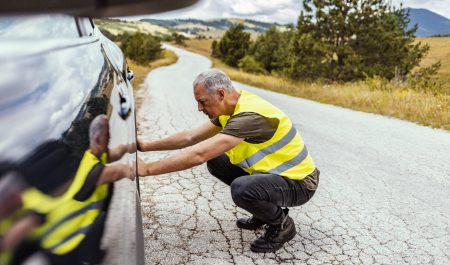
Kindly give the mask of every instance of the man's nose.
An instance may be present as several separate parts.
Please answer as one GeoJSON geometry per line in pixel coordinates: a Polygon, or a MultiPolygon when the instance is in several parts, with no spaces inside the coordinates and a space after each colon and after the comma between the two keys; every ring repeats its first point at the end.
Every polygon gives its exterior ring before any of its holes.
{"type": "Polygon", "coordinates": [[[198,110],[199,112],[203,111],[203,107],[199,102],[198,104],[198,110]]]}

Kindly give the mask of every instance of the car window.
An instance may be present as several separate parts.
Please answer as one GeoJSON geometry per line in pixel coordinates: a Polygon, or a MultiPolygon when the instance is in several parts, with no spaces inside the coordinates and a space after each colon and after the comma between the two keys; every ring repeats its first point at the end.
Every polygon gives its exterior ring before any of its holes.
{"type": "Polygon", "coordinates": [[[84,17],[82,18],[78,18],[78,22],[80,30],[82,36],[92,36],[94,32],[94,25],[91,20],[92,19],[84,17]]]}
{"type": "Polygon", "coordinates": [[[78,30],[75,18],[67,15],[56,15],[45,15],[23,16],[0,17],[0,38],[30,38],[34,39],[39,38],[77,38],[81,35],[78,30]]]}

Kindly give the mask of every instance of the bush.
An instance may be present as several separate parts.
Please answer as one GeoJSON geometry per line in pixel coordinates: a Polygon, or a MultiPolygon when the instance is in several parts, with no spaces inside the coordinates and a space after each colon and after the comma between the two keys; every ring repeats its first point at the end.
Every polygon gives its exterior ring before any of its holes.
{"type": "Polygon", "coordinates": [[[135,61],[139,64],[146,64],[152,61],[162,57],[162,53],[161,42],[159,38],[150,34],[143,34],[137,31],[134,35],[122,34],[119,39],[121,43],[120,46],[123,51],[127,57],[135,61]]]}
{"type": "Polygon", "coordinates": [[[242,58],[242,59],[239,60],[238,65],[239,69],[240,69],[246,72],[255,73],[264,73],[266,72],[261,63],[257,61],[256,60],[253,56],[249,55],[247,55],[242,58]]]}
{"type": "Polygon", "coordinates": [[[187,39],[184,35],[176,33],[177,32],[173,32],[172,35],[172,39],[175,43],[176,44],[180,45],[185,46],[185,40],[187,39]]]}
{"type": "Polygon", "coordinates": [[[427,67],[423,67],[412,73],[408,75],[407,82],[410,88],[417,91],[427,92],[431,92],[435,94],[443,94],[448,93],[448,88],[445,88],[444,84],[438,80],[434,78],[441,66],[441,62],[440,61],[427,67]]]}

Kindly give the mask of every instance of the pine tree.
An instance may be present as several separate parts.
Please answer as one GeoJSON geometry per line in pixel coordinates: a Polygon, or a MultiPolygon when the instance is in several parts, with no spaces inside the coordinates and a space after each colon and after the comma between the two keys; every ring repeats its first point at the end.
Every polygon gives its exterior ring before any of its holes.
{"type": "Polygon", "coordinates": [[[384,0],[303,0],[305,13],[301,13],[298,21],[296,35],[290,46],[290,64],[289,75],[294,78],[322,78],[345,81],[377,76],[389,79],[406,76],[421,60],[429,48],[419,43],[414,44],[414,34],[418,27],[408,29],[409,15],[405,9],[393,7],[384,0]]]}
{"type": "Polygon", "coordinates": [[[250,45],[250,34],[244,31],[244,27],[242,24],[238,24],[232,26],[227,30],[222,38],[212,47],[213,51],[213,54],[230,66],[237,67],[239,60],[243,58],[248,52],[250,45]]]}
{"type": "Polygon", "coordinates": [[[287,31],[283,32],[279,31],[275,26],[273,26],[263,34],[260,35],[256,40],[251,49],[251,53],[254,54],[255,59],[263,65],[264,69],[269,72],[276,71],[280,72],[288,66],[288,47],[293,34],[293,28],[289,28],[287,31]]]}

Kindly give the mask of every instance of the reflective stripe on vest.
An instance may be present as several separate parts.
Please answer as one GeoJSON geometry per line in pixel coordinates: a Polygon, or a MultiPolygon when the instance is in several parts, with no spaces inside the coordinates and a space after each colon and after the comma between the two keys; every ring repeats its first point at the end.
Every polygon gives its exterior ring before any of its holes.
{"type": "MultiPolygon", "coordinates": [[[[315,169],[314,163],[306,148],[300,135],[288,117],[280,110],[268,102],[261,98],[242,89],[242,91],[233,115],[244,112],[253,112],[268,118],[276,118],[279,122],[278,127],[275,133],[271,139],[263,143],[253,144],[243,141],[238,145],[226,153],[232,163],[242,168],[250,174],[257,173],[269,173],[281,175],[293,179],[302,179],[309,174],[315,169]]],[[[230,116],[220,116],[219,119],[224,128],[230,116]]]]}
{"type": "MultiPolygon", "coordinates": [[[[58,252],[58,248],[59,249],[65,246],[64,244],[67,244],[70,240],[75,239],[78,237],[82,240],[85,236],[92,226],[92,224],[90,224],[85,227],[83,227],[81,228],[69,235],[61,241],[54,245],[50,247],[48,247],[48,250],[52,252],[58,252]]],[[[60,252],[65,252],[62,248],[60,252]]],[[[66,245],[66,248],[71,247],[68,245],[66,245]]]]}
{"type": "Polygon", "coordinates": [[[78,210],[71,213],[65,217],[59,220],[50,227],[38,238],[42,240],[48,236],[61,225],[65,223],[67,221],[85,213],[89,210],[101,209],[103,206],[105,201],[103,198],[102,200],[91,203],[78,210]]]}
{"type": "Polygon", "coordinates": [[[31,189],[24,194],[23,200],[25,209],[32,210],[46,215],[46,222],[41,226],[37,228],[33,231],[32,237],[40,241],[42,248],[59,255],[65,254],[76,248],[84,238],[88,229],[100,214],[105,203],[105,200],[109,193],[109,188],[108,184],[97,186],[92,195],[86,201],[78,201],[73,199],[85,182],[87,177],[93,166],[100,162],[105,164],[107,160],[106,156],[102,154],[101,161],[88,150],[84,154],[74,178],[68,190],[62,195],[58,197],[52,197],[44,194],[35,189],[31,189]]]}

